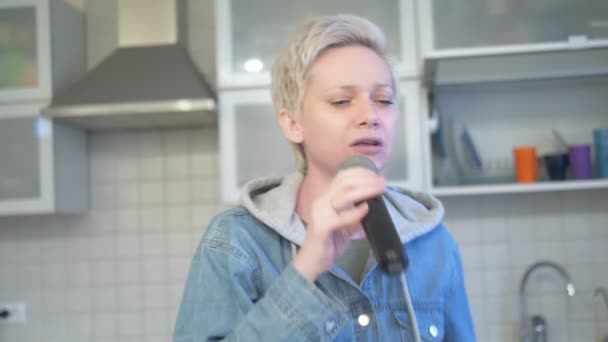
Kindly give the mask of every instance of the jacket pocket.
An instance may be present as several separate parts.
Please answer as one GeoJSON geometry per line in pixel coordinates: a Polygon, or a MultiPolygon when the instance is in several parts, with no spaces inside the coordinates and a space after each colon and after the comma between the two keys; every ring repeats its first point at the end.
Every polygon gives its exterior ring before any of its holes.
{"type": "MultiPolygon", "coordinates": [[[[442,341],[444,337],[444,324],[443,301],[439,300],[419,300],[413,302],[413,305],[422,341],[442,341]]],[[[393,316],[400,328],[401,336],[401,341],[415,341],[410,317],[407,310],[402,309],[392,310],[393,316]]]]}

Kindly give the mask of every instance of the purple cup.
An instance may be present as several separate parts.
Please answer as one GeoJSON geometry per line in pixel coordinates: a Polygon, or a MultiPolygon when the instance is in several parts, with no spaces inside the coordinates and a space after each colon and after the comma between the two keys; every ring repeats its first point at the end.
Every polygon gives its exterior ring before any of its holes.
{"type": "Polygon", "coordinates": [[[591,154],[591,146],[588,144],[583,144],[579,145],[573,145],[569,146],[569,159],[572,178],[578,180],[587,179],[591,178],[592,173],[591,154]]]}

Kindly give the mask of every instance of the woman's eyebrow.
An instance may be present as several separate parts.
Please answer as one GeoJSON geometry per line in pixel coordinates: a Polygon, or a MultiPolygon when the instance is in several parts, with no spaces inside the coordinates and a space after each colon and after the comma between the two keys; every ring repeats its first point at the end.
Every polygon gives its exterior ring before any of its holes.
{"type": "MultiPolygon", "coordinates": [[[[323,89],[323,91],[328,91],[333,89],[350,90],[356,90],[358,87],[354,85],[341,85],[337,86],[330,86],[323,89]]],[[[376,90],[386,88],[388,88],[392,90],[394,88],[389,84],[381,83],[377,83],[372,86],[372,89],[376,90]]]]}

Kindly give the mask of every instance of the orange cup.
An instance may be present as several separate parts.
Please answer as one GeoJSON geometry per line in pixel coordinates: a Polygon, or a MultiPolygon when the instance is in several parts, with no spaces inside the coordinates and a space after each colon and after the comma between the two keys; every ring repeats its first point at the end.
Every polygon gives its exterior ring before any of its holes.
{"type": "Polygon", "coordinates": [[[532,146],[518,146],[513,149],[513,153],[514,157],[516,178],[517,182],[522,183],[527,183],[536,182],[537,178],[537,173],[538,167],[537,163],[536,148],[532,146]]]}

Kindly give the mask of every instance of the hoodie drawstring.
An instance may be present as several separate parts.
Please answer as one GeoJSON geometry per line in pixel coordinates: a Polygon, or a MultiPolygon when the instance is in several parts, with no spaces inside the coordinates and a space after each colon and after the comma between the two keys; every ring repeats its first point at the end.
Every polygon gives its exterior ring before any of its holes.
{"type": "Polygon", "coordinates": [[[296,253],[297,255],[297,250],[296,245],[292,242],[290,242],[291,246],[291,252],[292,260],[295,259],[296,253]]]}

